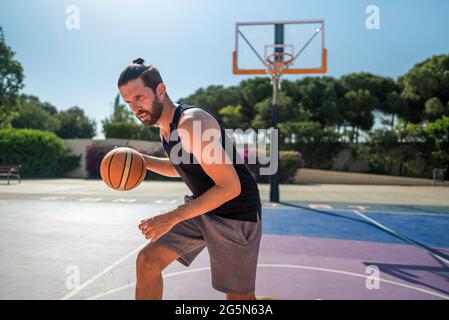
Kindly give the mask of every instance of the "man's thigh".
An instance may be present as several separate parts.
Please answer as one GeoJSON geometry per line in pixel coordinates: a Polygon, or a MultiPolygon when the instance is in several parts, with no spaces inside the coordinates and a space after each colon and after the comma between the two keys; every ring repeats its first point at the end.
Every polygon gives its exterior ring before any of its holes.
{"type": "Polygon", "coordinates": [[[168,232],[158,239],[155,243],[164,246],[168,249],[178,254],[177,260],[182,264],[186,266],[189,266],[200,252],[205,248],[206,244],[201,230],[198,224],[199,217],[188,219],[177,224],[168,232]]]}
{"type": "Polygon", "coordinates": [[[229,294],[238,295],[243,295],[251,293],[255,290],[256,271],[262,233],[262,222],[260,219],[256,222],[234,220],[225,218],[218,216],[203,216],[203,232],[209,252],[211,265],[212,286],[219,291],[229,294]]]}

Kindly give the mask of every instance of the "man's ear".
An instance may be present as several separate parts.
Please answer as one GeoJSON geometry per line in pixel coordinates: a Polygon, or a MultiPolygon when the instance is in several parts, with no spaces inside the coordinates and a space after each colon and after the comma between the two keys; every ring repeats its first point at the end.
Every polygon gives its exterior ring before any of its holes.
{"type": "Polygon", "coordinates": [[[158,98],[162,101],[166,96],[166,87],[164,83],[160,83],[156,88],[156,94],[158,98]]]}

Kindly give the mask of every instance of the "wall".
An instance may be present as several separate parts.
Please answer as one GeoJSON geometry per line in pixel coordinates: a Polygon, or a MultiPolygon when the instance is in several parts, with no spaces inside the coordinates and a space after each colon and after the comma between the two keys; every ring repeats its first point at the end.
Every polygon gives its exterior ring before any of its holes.
{"type": "MultiPolygon", "coordinates": [[[[360,156],[354,160],[351,149],[343,149],[332,160],[332,166],[330,170],[350,172],[370,172],[370,168],[368,164],[368,160],[366,157],[360,156]]],[[[425,178],[431,178],[431,171],[429,171],[424,160],[417,154],[416,160],[414,163],[414,173],[409,169],[403,167],[402,170],[406,176],[413,176],[425,178]]],[[[394,156],[394,161],[388,174],[395,176],[400,176],[401,166],[401,160],[404,156],[399,148],[394,149],[390,150],[390,156],[394,156]]]]}

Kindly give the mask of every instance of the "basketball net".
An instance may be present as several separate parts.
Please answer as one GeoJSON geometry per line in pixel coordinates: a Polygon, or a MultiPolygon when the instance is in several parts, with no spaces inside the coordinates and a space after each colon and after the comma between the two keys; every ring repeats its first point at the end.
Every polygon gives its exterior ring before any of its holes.
{"type": "Polygon", "coordinates": [[[278,80],[278,89],[281,90],[281,77],[283,73],[284,68],[288,67],[292,63],[294,59],[293,55],[288,53],[282,52],[276,52],[266,57],[266,67],[267,73],[271,75],[272,80],[278,80]]]}

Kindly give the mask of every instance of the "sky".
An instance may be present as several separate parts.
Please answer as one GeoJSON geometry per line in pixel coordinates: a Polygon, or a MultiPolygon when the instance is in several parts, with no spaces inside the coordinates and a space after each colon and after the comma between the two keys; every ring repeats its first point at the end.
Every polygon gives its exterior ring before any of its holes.
{"type": "MultiPolygon", "coordinates": [[[[364,71],[395,78],[403,74],[415,64],[433,55],[449,53],[449,1],[445,0],[369,0],[279,0],[275,1],[257,0],[98,0],[94,1],[34,0],[0,0],[0,24],[3,28],[7,44],[16,52],[15,58],[23,65],[25,77],[23,93],[35,95],[63,110],[76,105],[84,109],[87,115],[97,121],[97,134],[101,137],[101,120],[111,115],[113,99],[118,92],[116,84],[120,71],[135,58],[140,57],[158,67],[171,97],[175,101],[191,94],[201,87],[212,85],[234,86],[247,77],[232,74],[232,52],[234,48],[235,22],[246,21],[324,19],[326,24],[325,42],[328,53],[328,76],[339,77],[347,73],[364,71]],[[369,16],[365,11],[370,4],[379,7],[379,30],[369,30],[364,23],[369,16]],[[75,5],[79,10],[79,29],[67,28],[66,22],[70,14],[65,12],[69,5],[75,5]]],[[[302,75],[288,75],[288,79],[299,79],[302,75]]]]}

